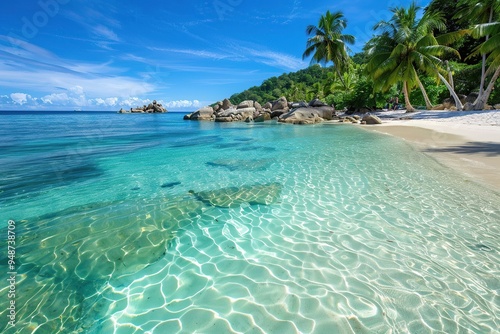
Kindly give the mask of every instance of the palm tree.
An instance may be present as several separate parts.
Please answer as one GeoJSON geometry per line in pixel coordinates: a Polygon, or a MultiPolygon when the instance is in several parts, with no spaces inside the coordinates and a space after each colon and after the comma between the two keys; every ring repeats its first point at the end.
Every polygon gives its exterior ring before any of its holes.
{"type": "Polygon", "coordinates": [[[306,29],[307,36],[312,36],[307,40],[306,49],[303,55],[304,59],[312,55],[311,63],[320,63],[325,64],[331,61],[334,63],[336,71],[342,82],[342,74],[348,69],[348,48],[345,44],[354,44],[355,37],[351,35],[341,34],[346,27],[347,23],[342,12],[339,11],[332,13],[328,11],[319,18],[318,26],[309,25],[306,29]]]}
{"type": "Polygon", "coordinates": [[[494,23],[481,24],[476,26],[471,30],[474,37],[490,36],[490,38],[480,45],[476,52],[487,55],[486,62],[490,64],[488,69],[485,74],[487,75],[493,73],[493,74],[487,87],[482,94],[480,94],[472,107],[474,109],[483,109],[485,104],[486,104],[496,81],[500,75],[500,22],[492,22],[494,23]]]}
{"type": "MultiPolygon", "coordinates": [[[[457,5],[460,9],[456,15],[461,21],[470,22],[474,22],[480,24],[492,23],[496,19],[497,19],[500,12],[500,1],[496,0],[460,0],[457,5]]],[[[486,54],[481,52],[482,60],[482,68],[481,77],[478,100],[480,99],[483,94],[486,76],[486,54]]],[[[487,42],[489,38],[489,34],[485,34],[480,37],[484,37],[487,42]]],[[[480,105],[481,109],[484,106],[480,105]]],[[[478,101],[474,103],[476,105],[478,101]]]]}
{"type": "Polygon", "coordinates": [[[418,86],[422,92],[428,109],[431,107],[431,103],[419,78],[419,72],[439,77],[445,84],[454,98],[458,109],[462,109],[462,104],[451,86],[442,75],[440,66],[441,62],[439,57],[446,54],[454,54],[459,56],[457,51],[449,47],[439,44],[433,34],[433,30],[445,30],[445,24],[441,14],[427,12],[418,20],[418,13],[421,8],[413,2],[408,9],[401,7],[391,9],[393,15],[390,21],[381,21],[375,25],[374,30],[382,32],[368,44],[367,50],[370,57],[367,67],[367,71],[373,78],[375,90],[386,91],[395,84],[401,82],[407,111],[410,112],[415,111],[409,100],[409,94],[411,89],[418,86]]]}

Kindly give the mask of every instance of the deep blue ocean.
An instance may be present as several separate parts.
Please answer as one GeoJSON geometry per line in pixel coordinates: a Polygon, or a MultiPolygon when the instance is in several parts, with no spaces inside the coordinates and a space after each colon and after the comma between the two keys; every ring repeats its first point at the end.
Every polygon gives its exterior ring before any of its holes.
{"type": "Polygon", "coordinates": [[[276,123],[224,123],[183,121],[183,113],[151,114],[120,114],[109,112],[78,112],[4,111],[0,113],[0,267],[3,273],[15,272],[15,296],[11,297],[12,286],[4,275],[0,287],[0,332],[10,333],[497,333],[500,326],[500,242],[500,194],[481,188],[466,177],[448,169],[401,140],[346,124],[288,125],[276,123]],[[9,255],[8,240],[15,241],[15,260],[9,255]],[[15,321],[9,322],[11,300],[15,301],[15,321]],[[9,226],[16,236],[9,239],[9,226]]]}

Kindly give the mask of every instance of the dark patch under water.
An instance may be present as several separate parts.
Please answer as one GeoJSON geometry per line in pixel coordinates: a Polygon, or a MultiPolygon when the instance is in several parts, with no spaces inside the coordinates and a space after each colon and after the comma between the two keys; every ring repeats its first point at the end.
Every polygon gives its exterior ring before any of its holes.
{"type": "Polygon", "coordinates": [[[27,196],[34,195],[44,190],[101,177],[105,173],[96,164],[86,161],[67,159],[62,158],[46,162],[45,168],[37,168],[37,166],[32,166],[24,172],[17,170],[4,174],[0,180],[0,198],[5,199],[17,198],[27,196]]]}
{"type": "Polygon", "coordinates": [[[221,140],[221,136],[212,135],[214,136],[208,136],[198,137],[191,139],[185,139],[174,142],[169,146],[179,148],[182,147],[187,147],[203,145],[212,144],[217,142],[221,140]]]}
{"type": "Polygon", "coordinates": [[[232,139],[235,141],[246,142],[253,141],[256,139],[245,137],[239,137],[237,138],[232,139]]]}
{"type": "Polygon", "coordinates": [[[212,161],[206,162],[206,166],[216,167],[220,167],[228,169],[229,171],[246,170],[258,171],[265,170],[272,164],[272,160],[268,159],[244,160],[246,159],[219,159],[212,161]]]}
{"type": "Polygon", "coordinates": [[[213,145],[214,148],[219,149],[234,148],[242,146],[247,144],[243,143],[224,143],[222,144],[217,144],[213,145]]]}
{"type": "Polygon", "coordinates": [[[179,181],[175,182],[164,183],[159,187],[164,188],[171,188],[181,184],[181,182],[177,182],[179,181]]]}
{"type": "Polygon", "coordinates": [[[252,151],[259,150],[267,152],[271,152],[276,151],[276,148],[263,146],[246,146],[242,148],[240,148],[237,150],[244,151],[252,151]]]}
{"type": "Polygon", "coordinates": [[[486,245],[482,244],[477,244],[473,245],[469,245],[468,247],[472,250],[477,251],[492,252],[493,250],[492,248],[486,245]]]}
{"type": "Polygon", "coordinates": [[[230,187],[212,190],[198,192],[192,191],[194,190],[188,191],[197,199],[205,203],[213,206],[226,208],[239,206],[244,203],[252,205],[260,204],[265,205],[269,205],[275,203],[279,198],[281,193],[282,187],[281,183],[273,182],[275,183],[249,185],[237,187],[230,187]]]}

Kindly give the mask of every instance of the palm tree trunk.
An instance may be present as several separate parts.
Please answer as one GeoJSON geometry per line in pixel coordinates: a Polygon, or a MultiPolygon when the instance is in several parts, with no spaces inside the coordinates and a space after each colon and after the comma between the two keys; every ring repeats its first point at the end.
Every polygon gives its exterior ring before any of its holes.
{"type": "Polygon", "coordinates": [[[431,110],[433,106],[426,92],[425,88],[421,82],[418,76],[416,77],[420,89],[424,98],[426,104],[426,108],[427,110],[431,110]]]}
{"type": "Polygon", "coordinates": [[[453,89],[453,90],[455,89],[454,84],[452,72],[450,68],[448,60],[445,61],[447,67],[449,82],[451,86],[453,89]]]}
{"type": "Polygon", "coordinates": [[[345,89],[347,89],[346,85],[340,72],[337,66],[336,67],[336,71],[339,78],[341,82],[345,89]]]}
{"type": "Polygon", "coordinates": [[[438,72],[438,75],[440,79],[441,79],[448,89],[454,100],[456,106],[459,111],[463,110],[463,106],[459,98],[454,90],[445,78],[438,72]]]}
{"type": "MultiPolygon", "coordinates": [[[[481,77],[480,88],[478,97],[474,103],[476,106],[481,98],[482,100],[482,96],[484,92],[484,87],[486,76],[486,54],[482,53],[482,68],[481,77]]],[[[491,7],[490,9],[490,13],[489,22],[487,23],[491,23],[493,18],[493,7],[491,7]]],[[[485,38],[487,42],[489,39],[489,35],[485,35],[487,36],[485,38]]]]}
{"type": "Polygon", "coordinates": [[[475,110],[480,110],[484,109],[484,105],[486,104],[493,89],[496,81],[500,75],[500,68],[499,66],[493,75],[488,86],[484,92],[475,102],[473,106],[474,111],[475,110]]]}
{"type": "Polygon", "coordinates": [[[478,97],[474,104],[476,104],[479,98],[483,95],[484,89],[485,78],[486,66],[486,54],[483,53],[482,56],[482,65],[481,76],[480,87],[478,97]]]}
{"type": "Polygon", "coordinates": [[[403,91],[405,102],[406,107],[406,111],[407,113],[411,112],[415,112],[415,110],[413,106],[411,104],[409,98],[409,94],[406,81],[404,81],[403,84],[403,91]]]}

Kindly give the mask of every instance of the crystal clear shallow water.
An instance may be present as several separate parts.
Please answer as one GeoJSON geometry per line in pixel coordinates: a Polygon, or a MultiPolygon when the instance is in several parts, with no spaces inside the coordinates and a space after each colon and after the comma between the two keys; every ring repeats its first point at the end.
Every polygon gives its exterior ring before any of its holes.
{"type": "MultiPolygon", "coordinates": [[[[61,333],[80,330],[91,333],[205,333],[228,332],[261,333],[440,333],[493,333],[499,326],[499,196],[474,185],[397,140],[349,126],[302,126],[182,122],[180,114],[155,115],[73,114],[0,116],[0,127],[3,131],[0,190],[3,225],[10,219],[17,220],[18,324],[11,332],[61,333]]],[[[5,320],[7,297],[0,298],[0,317],[5,320]]],[[[0,265],[7,264],[4,249],[0,265]]]]}

